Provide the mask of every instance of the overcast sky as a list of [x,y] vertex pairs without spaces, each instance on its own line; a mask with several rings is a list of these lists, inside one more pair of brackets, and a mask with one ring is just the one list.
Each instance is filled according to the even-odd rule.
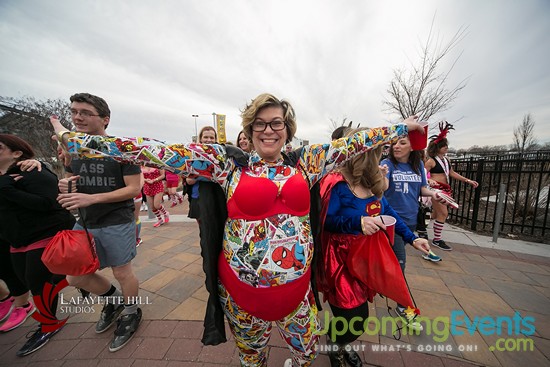
[[259,93],[268,92],[290,101],[295,108],[298,120],[297,136],[315,143],[329,141],[330,119],[339,121],[346,117],[365,126],[382,126],[398,118],[384,111],[383,100],[394,69],[408,67],[417,59],[420,43],[426,39],[435,13],[435,28],[442,40],[447,40],[461,27],[468,27],[466,36],[440,71],[446,71],[456,56],[462,54],[449,79],[449,88],[469,77],[468,84],[450,109],[431,119],[431,124],[443,118],[456,123],[456,130],[449,135],[451,147],[512,144],[512,129],[530,112],[536,123],[535,131],[540,142],[550,141],[550,0],[434,0],[418,1],[330,0],[122,1],[107,0],[85,1],[46,1],[0,0],[0,97],[68,98],[74,92],[88,92],[104,97],[111,107],[112,115],[108,132],[113,135],[147,136],[171,142],[189,142],[195,130],[192,114],[199,114],[198,128],[212,123],[212,112],[227,115],[227,138],[234,141],[240,128],[240,109]]

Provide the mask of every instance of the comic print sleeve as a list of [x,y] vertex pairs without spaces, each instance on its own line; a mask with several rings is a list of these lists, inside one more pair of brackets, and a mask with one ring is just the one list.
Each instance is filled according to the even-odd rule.
[[300,157],[300,162],[309,176],[309,179],[312,186],[330,172],[343,165],[343,163],[357,155],[364,152],[386,143],[394,141],[401,137],[406,136],[408,132],[406,124],[399,124],[386,127],[368,129],[357,133],[351,136],[335,140],[327,144],[317,144],[305,146]]
[[223,186],[228,174],[234,166],[233,160],[227,158],[225,147],[217,144],[197,144],[193,143],[183,144],[166,144],[149,138],[130,138],[90,135],[78,133],[71,133],[68,142],[69,153],[84,158],[109,158],[123,163],[138,164],[167,170],[171,172],[185,176],[199,176],[207,180],[216,182]]

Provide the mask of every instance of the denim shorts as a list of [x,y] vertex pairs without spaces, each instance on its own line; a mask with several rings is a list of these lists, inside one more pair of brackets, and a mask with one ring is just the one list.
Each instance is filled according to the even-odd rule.
[[[115,267],[128,264],[137,255],[136,244],[136,225],[134,221],[129,223],[109,226],[100,228],[88,229],[94,238],[101,269],[108,267]],[[84,230],[77,222],[74,227],[75,230]]]

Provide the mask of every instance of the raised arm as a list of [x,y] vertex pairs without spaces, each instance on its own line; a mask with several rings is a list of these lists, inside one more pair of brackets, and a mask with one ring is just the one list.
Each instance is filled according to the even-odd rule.
[[170,171],[184,176],[193,175],[223,184],[234,164],[232,160],[227,158],[225,147],[217,144],[167,144],[147,138],[127,138],[103,136],[96,136],[74,133],[69,133],[68,150],[72,154],[88,158],[96,158],[100,157],[109,158],[125,163],[141,164],[148,166]]
[[386,127],[369,129],[358,132],[350,137],[346,137],[335,140],[330,143],[306,146],[301,152],[300,161],[310,178],[312,184],[318,181],[327,174],[343,165],[348,160],[359,154],[406,135],[408,130],[407,125],[402,124]]

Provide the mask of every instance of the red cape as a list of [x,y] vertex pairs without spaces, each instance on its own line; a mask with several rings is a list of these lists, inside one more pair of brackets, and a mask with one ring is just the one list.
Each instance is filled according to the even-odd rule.
[[[340,173],[333,173],[324,178],[321,182],[321,199],[322,203],[321,220],[322,236],[321,234],[322,253],[318,260],[317,275],[318,288],[323,294],[325,300],[338,307],[347,309],[356,307],[368,300],[372,302],[374,296],[378,293],[387,297],[406,307],[416,308],[395,254],[385,233],[381,231],[372,236],[331,233],[324,230],[324,223],[330,199],[331,190],[338,182],[345,181]],[[420,313],[417,308],[415,313]]]

